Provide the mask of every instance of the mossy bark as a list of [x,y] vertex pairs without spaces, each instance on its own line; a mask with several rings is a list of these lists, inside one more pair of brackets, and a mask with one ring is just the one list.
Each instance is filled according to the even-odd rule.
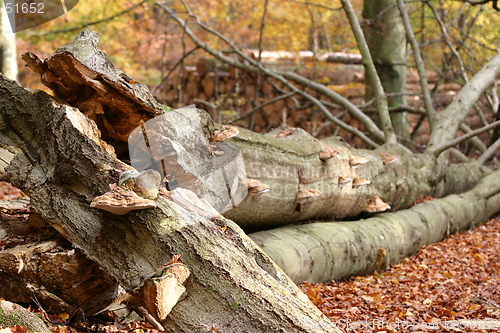
[[24,308],[16,304],[6,301],[0,299],[0,328],[6,328],[15,326],[19,325],[25,327],[29,332],[40,333],[50,333],[49,328],[45,324],[40,317]]

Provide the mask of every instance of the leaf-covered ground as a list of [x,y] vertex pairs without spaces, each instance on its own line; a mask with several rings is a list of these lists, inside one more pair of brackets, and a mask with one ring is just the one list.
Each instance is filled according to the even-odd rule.
[[386,270],[364,277],[356,277],[344,282],[334,282],[326,284],[313,284],[305,283],[300,286],[318,308],[347,332],[486,332],[500,332],[500,322],[467,322],[462,320],[500,319],[500,308],[495,307],[500,301],[500,218],[496,218],[468,232],[451,236],[440,243],[427,246],[411,257],[404,259],[402,263],[390,267]]

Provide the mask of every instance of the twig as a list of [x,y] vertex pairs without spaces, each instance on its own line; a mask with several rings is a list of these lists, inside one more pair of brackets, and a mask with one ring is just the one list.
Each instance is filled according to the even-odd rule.
[[[262,61],[263,44],[263,40],[265,25],[267,14],[268,4],[269,0],[265,0],[264,5],[259,32],[258,54],[257,61],[260,64]],[[261,73],[257,71],[257,76],[254,85],[254,94],[253,98],[252,105],[255,109],[259,94],[259,85]],[[254,113],[250,113],[251,117],[249,123],[249,129],[252,130],[254,129]]]
[[456,49],[454,47],[451,42],[448,32],[448,30],[445,25],[443,21],[437,12],[434,6],[428,1],[425,1],[426,5],[430,8],[441,30],[442,35],[444,38],[445,42],[450,50],[457,60],[459,65],[461,75],[463,80],[466,82],[469,80],[465,68],[463,61],[460,55]]
[[366,41],[360,25],[354,10],[349,0],[340,0],[346,14],[357,42],[357,44],[363,59],[363,63],[367,76],[376,98],[376,102],[380,120],[385,137],[385,144],[397,144],[397,139],[392,124],[388,109],[387,96],[385,95],[383,86],[378,75],[374,64]]
[[480,134],[497,127],[500,126],[500,121],[496,121],[486,126],[485,126],[481,128],[470,132],[451,141],[434,148],[433,153],[436,156],[440,155],[443,151],[460,143]]
[[156,328],[154,329],[161,331],[165,331],[165,328],[142,306],[138,306],[131,309],[141,316],[148,322]]
[[182,57],[178,60],[170,70],[165,76],[162,80],[156,87],[153,91],[152,93],[155,94],[156,92],[165,82],[175,70],[184,60],[194,52],[200,48],[197,46],[195,47],[186,53],[184,53]]
[[[261,71],[265,74],[281,82],[292,91],[305,98],[317,106],[325,115],[327,119],[351,133],[357,136],[372,147],[380,146],[359,130],[341,121],[330,113],[330,111],[316,98],[306,93],[289,82],[286,77],[293,77],[298,81],[306,82],[312,85],[320,85],[312,82],[297,74],[288,72],[272,71],[262,66],[246,55],[229,40],[224,36],[200,22],[199,18],[194,15],[189,11],[190,16],[195,18],[197,24],[205,30],[215,35],[226,43],[242,58],[249,64],[236,61],[223,55],[221,52],[211,49],[207,44],[202,42],[189,28],[184,20],[180,18],[174,13],[172,9],[161,3],[157,4],[164,10],[176,21],[183,27],[186,33],[196,45],[198,45],[207,52],[217,58],[232,66],[254,72]],[[364,117],[370,120],[373,132],[378,134],[377,131],[381,134],[383,140],[383,134],[372,121],[351,103],[339,95],[341,103],[338,100],[339,104],[347,104],[350,109],[354,109]],[[333,93],[334,92],[323,86],[323,88]],[[367,125],[363,122],[368,129],[370,124]],[[380,139],[380,135],[376,138]]]
[[500,148],[500,139],[498,139],[489,147],[488,148],[477,160],[479,163],[483,164],[491,158]]
[[401,15],[403,24],[406,31],[407,40],[409,41],[412,48],[413,53],[417,70],[419,74],[420,80],[419,80],[422,91],[425,108],[427,112],[430,125],[431,131],[434,130],[435,120],[437,116],[436,112],[433,105],[431,95],[429,89],[425,71],[424,62],[416,39],[411,26],[409,17],[403,0],[397,0],[397,4]]
[[333,7],[327,6],[323,4],[307,1],[288,0],[285,1],[289,2],[296,3],[300,4],[316,6],[321,8],[326,9],[333,11],[338,11],[342,10],[342,7]]
[[79,26],[65,29],[56,30],[52,30],[41,32],[28,32],[29,35],[39,36],[43,36],[51,34],[66,33],[75,31],[79,31],[90,26],[106,22],[114,19],[135,9],[141,6],[145,3],[152,0],[144,0],[128,8],[108,17],[90,22],[84,24]]
[[290,97],[296,94],[296,92],[290,92],[286,94],[278,96],[279,97],[274,98],[256,106],[251,110],[247,112],[235,119],[230,122],[232,123],[241,120],[251,115],[252,115],[259,110],[268,105],[272,104],[276,102]]

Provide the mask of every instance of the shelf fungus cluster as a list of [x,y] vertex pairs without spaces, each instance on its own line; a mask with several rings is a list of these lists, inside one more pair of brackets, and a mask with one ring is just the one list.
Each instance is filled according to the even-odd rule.
[[248,189],[248,194],[253,197],[255,197],[259,196],[264,193],[269,191],[270,190],[270,186],[266,184],[264,184],[259,181],[255,179],[247,179],[246,182]]
[[110,212],[117,215],[124,215],[133,210],[138,210],[156,207],[155,200],[158,196],[161,177],[159,173],[154,170],[150,170],[139,172],[135,170],[131,170],[121,173],[118,185],[110,186],[111,190],[93,199],[90,206]]
[[213,141],[216,142],[221,142],[226,141],[238,135],[239,131],[237,127],[233,126],[225,125],[224,124],[220,130],[218,130],[214,131],[214,136]]
[[380,156],[382,160],[384,165],[388,165],[392,164],[398,160],[397,156],[383,153],[380,153],[379,156]]
[[319,153],[319,158],[323,161],[325,161],[332,158],[337,156],[340,154],[339,151],[330,148],[326,148]]
[[382,212],[392,208],[390,206],[382,200],[379,196],[375,195],[373,195],[365,206],[364,211],[371,213]]
[[299,189],[297,196],[295,201],[297,205],[296,207],[296,211],[301,212],[303,211],[304,205],[305,203],[310,202],[314,200],[321,195],[320,191],[316,189]]
[[351,155],[349,159],[349,163],[352,168],[356,168],[360,166],[361,165],[368,163],[369,161],[368,159],[364,157]]

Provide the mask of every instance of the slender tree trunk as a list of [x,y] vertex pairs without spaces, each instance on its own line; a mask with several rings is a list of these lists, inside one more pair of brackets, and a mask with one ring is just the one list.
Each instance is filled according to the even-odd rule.
[[[394,96],[388,96],[388,106],[391,107],[406,105],[406,98],[404,94],[406,90],[406,35],[399,11],[396,5],[396,0],[374,0],[372,1],[364,1],[363,13],[364,23],[363,30],[374,62],[385,92]],[[409,131],[406,117],[406,113],[399,113],[391,114],[391,120],[397,134],[409,139]],[[373,96],[368,83],[367,86],[367,100],[370,100]]]

